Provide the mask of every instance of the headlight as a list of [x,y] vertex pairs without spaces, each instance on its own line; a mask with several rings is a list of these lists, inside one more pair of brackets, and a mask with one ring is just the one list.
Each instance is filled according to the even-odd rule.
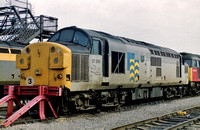
[[55,47],[53,45],[51,48],[51,53],[54,53],[55,51]]
[[20,64],[23,64],[24,63],[24,59],[22,57],[20,60]]
[[58,74],[57,77],[58,79],[62,79],[62,74]]
[[35,71],[36,74],[39,74],[39,70],[37,68]]
[[31,50],[28,48],[26,48],[26,52],[29,54]]
[[41,71],[40,68],[38,69],[36,69],[35,72],[36,75],[41,75]]
[[57,53],[60,53],[61,49],[59,48],[57,48]]
[[58,57],[54,58],[54,63],[57,64],[58,62]]

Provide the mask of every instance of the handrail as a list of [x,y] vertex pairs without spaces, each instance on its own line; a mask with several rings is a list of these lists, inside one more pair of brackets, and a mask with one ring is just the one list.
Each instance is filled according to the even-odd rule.
[[[57,23],[58,19],[53,17],[44,16],[44,15],[37,16],[33,16],[30,10],[25,8],[26,11],[22,10],[16,11],[15,6],[10,6],[12,7],[5,8],[1,8],[0,12],[3,10],[5,14],[7,14],[4,19],[8,16],[7,21],[3,20],[0,20],[0,24],[1,22],[2,24],[0,31],[0,41],[15,42],[19,42],[27,44],[33,39],[36,37],[40,37],[40,39],[42,39],[44,38],[41,38],[43,33],[48,33],[44,36],[49,36],[55,32],[56,32],[58,27]],[[28,11],[28,15],[24,16],[21,16],[25,13],[27,13]],[[16,16],[18,17],[13,17]],[[5,22],[7,23],[2,23]]]

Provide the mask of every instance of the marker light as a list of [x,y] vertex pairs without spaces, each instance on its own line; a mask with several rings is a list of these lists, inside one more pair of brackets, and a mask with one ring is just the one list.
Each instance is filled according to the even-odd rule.
[[23,64],[24,63],[24,59],[22,57],[20,60],[20,64]]

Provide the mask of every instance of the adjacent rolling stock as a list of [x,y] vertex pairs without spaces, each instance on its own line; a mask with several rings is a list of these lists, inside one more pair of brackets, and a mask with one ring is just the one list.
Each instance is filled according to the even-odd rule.
[[189,87],[192,89],[193,93],[198,93],[200,89],[200,55],[188,53],[179,53],[181,54],[183,58],[183,62],[186,64],[188,64],[189,68]]
[[26,46],[25,45],[18,43],[12,43],[4,42],[0,42],[0,68],[1,66],[0,73],[0,95],[2,98],[3,94],[3,86],[6,85],[16,85],[20,84],[20,70],[16,69],[16,54],[20,54],[22,49]]

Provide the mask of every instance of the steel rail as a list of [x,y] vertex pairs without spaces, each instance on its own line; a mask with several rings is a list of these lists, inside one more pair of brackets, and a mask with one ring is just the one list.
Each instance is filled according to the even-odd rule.
[[[145,120],[124,125],[116,127],[117,128],[112,128],[112,130],[120,130],[137,129],[158,129],[173,130],[183,128],[184,126],[188,126],[197,122],[200,120],[200,107],[194,107],[196,108],[192,108],[181,110],[182,111],[187,111],[189,113],[193,114],[193,115],[190,116],[189,114],[187,115],[181,116],[177,113],[180,111],[178,111],[171,113],[156,117]],[[194,114],[195,113],[198,115],[194,115]],[[197,114],[196,112],[198,110]],[[190,112],[195,112],[193,113]]]

